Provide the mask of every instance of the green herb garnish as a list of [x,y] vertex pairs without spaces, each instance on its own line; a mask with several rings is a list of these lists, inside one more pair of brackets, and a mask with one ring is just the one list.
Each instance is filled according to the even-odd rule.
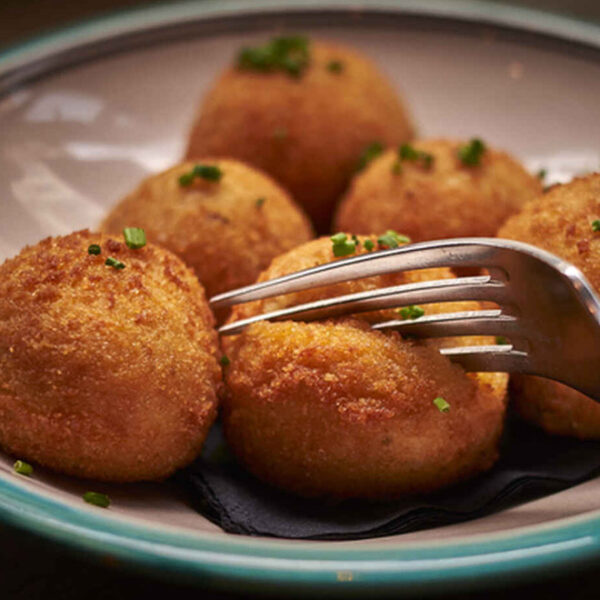
[[510,343],[505,336],[496,336],[495,341],[496,344],[499,345],[506,345]]
[[434,157],[432,154],[418,150],[409,144],[402,144],[398,150],[399,161],[407,161],[414,162],[426,169],[428,169],[433,165]]
[[261,208],[264,204],[266,200],[264,197],[260,197],[255,201],[255,205],[257,208]]
[[327,70],[333,73],[338,74],[342,72],[344,68],[344,66],[342,62],[338,60],[333,60],[327,63]]
[[88,503],[99,507],[106,508],[110,505],[110,499],[106,494],[90,491],[83,494],[83,500]]
[[417,305],[409,305],[398,310],[399,314],[403,320],[414,320],[419,318],[423,316],[425,312],[423,308]]
[[368,251],[370,252],[371,251],[374,249],[375,245],[370,239],[367,239],[364,243],[364,248]]
[[252,70],[264,72],[283,71],[293,77],[299,77],[308,66],[310,61],[309,42],[305,36],[290,36],[286,37],[277,37],[262,45],[243,48],[237,56],[237,68],[245,70]]
[[537,176],[540,180],[544,180],[546,178],[547,174],[547,170],[543,168],[537,172]]
[[219,181],[222,176],[222,171],[218,166],[212,165],[204,165],[198,164],[189,172],[184,174],[179,177],[179,184],[183,187],[187,187],[193,184],[194,179],[198,178],[210,181]]
[[394,175],[398,175],[402,173],[402,165],[400,160],[396,160],[393,164],[391,170]]
[[88,248],[88,254],[93,255],[98,255],[101,253],[101,249],[100,245],[96,244],[91,244]]
[[364,148],[359,158],[356,171],[360,171],[367,167],[374,159],[382,153],[384,149],[382,144],[376,140]]
[[392,230],[388,230],[382,235],[378,237],[377,241],[380,248],[397,248],[401,244],[406,244],[411,242],[409,237],[398,233]]
[[440,412],[445,413],[449,412],[450,408],[450,404],[442,397],[437,397],[433,400],[433,404],[437,407]]
[[348,239],[347,235],[341,232],[337,233],[330,237],[333,245],[332,246],[333,253],[335,257],[342,257],[350,255],[355,253],[357,247],[358,241],[357,239]]
[[221,366],[225,367],[230,365],[230,360],[226,355],[222,355],[220,358],[219,363],[220,361]]
[[146,237],[144,229],[140,228],[132,227],[127,227],[129,228],[124,228],[123,233],[126,245],[132,249],[140,249],[146,245]]
[[597,220],[592,221],[591,228],[592,226],[592,231],[596,232],[600,231],[600,219],[595,219]]
[[470,166],[478,166],[486,149],[485,145],[482,140],[476,138],[472,138],[469,143],[458,148],[457,154],[463,165]]
[[105,265],[110,266],[118,270],[123,269],[125,268],[125,264],[117,259],[113,257],[108,257],[105,262]]
[[26,476],[32,475],[34,469],[30,464],[21,460],[17,460],[13,465],[13,470],[17,473]]

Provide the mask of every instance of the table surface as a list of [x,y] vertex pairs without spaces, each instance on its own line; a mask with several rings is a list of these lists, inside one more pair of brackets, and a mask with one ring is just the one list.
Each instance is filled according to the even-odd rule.
[[[41,598],[52,600],[68,600],[84,597],[88,600],[122,598],[135,599],[162,596],[171,600],[196,599],[200,596],[207,600],[232,600],[249,597],[248,594],[235,594],[188,587],[178,583],[157,581],[127,570],[124,566],[99,564],[84,556],[71,554],[63,548],[18,530],[0,525],[0,583],[1,597],[13,600],[30,600]],[[113,11],[149,4],[148,0],[20,0],[0,0],[0,48],[10,45],[53,28]],[[494,590],[478,590],[465,594],[450,594],[443,596],[448,600],[477,600],[485,596],[486,600],[556,600],[568,597],[572,600],[595,600],[600,596],[596,572],[597,564],[566,576]],[[600,20],[600,0],[522,0],[512,3],[556,11],[580,18]]]

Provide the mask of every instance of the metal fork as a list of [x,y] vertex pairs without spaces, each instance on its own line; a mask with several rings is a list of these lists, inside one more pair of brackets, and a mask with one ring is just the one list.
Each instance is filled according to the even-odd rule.
[[226,324],[218,330],[223,335],[237,334],[252,323],[263,320],[315,320],[362,312],[420,304],[467,300],[492,301],[502,308],[430,315],[411,320],[393,320],[372,325],[377,330],[395,330],[414,337],[440,337],[482,335],[504,336],[511,341],[507,344],[450,347],[439,350],[468,371],[495,371],[538,375],[562,382],[600,401],[600,300],[578,268],[554,255],[528,244],[496,238],[459,238],[411,244],[388,250],[378,251],[332,262],[215,296],[209,302],[216,308],[392,272],[438,267],[478,267],[487,269],[488,275],[426,281],[384,288],[316,301]]

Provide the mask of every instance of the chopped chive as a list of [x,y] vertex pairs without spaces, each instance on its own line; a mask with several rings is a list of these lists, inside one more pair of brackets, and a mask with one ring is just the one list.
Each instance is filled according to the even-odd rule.
[[13,470],[17,473],[26,476],[32,475],[34,469],[30,464],[21,460],[17,460],[13,465]]
[[213,165],[196,165],[193,170],[193,173],[196,177],[211,181],[218,181],[222,178],[222,173],[221,169],[217,166]]
[[101,249],[100,245],[96,244],[91,244],[88,248],[88,254],[93,255],[98,255],[101,253]]
[[135,227],[127,227],[129,228],[124,228],[123,233],[126,245],[132,249],[140,249],[146,245],[146,237],[144,229]]
[[370,239],[367,239],[364,243],[364,248],[369,252],[373,250],[375,245]]
[[332,247],[333,253],[335,257],[341,257],[350,255],[356,252],[357,245],[357,241],[349,240],[346,234],[339,232],[330,237],[332,243]]
[[83,494],[83,500],[88,503],[104,508],[107,508],[110,504],[110,499],[106,494],[90,491]]
[[196,164],[191,171],[183,174],[178,178],[180,186],[184,187],[188,187],[193,184],[195,177],[209,181],[219,181],[223,174],[219,166]]
[[496,336],[495,341],[496,344],[499,345],[506,345],[510,343],[505,336]]
[[327,69],[332,73],[338,74],[342,72],[344,68],[344,67],[343,63],[339,60],[333,60],[327,63]]
[[219,363],[220,361],[221,366],[225,367],[230,365],[230,360],[226,355],[222,355],[220,358]]
[[112,257],[108,257],[105,262],[105,265],[110,266],[118,270],[123,269],[125,268],[125,264],[122,262]]
[[301,76],[303,72],[308,66],[310,61],[309,42],[305,36],[288,36],[286,37],[277,37],[262,45],[243,48],[239,53],[237,59],[237,69],[259,71],[263,72],[282,71],[295,78]]
[[398,151],[400,159],[403,160],[413,161],[419,159],[419,153],[414,147],[409,144],[403,144],[399,147],[399,151]]
[[382,235],[378,237],[377,241],[381,249],[382,248],[397,248],[401,244],[406,244],[411,242],[409,237],[398,233],[392,230],[388,230]]
[[184,187],[188,187],[189,186],[193,183],[194,179],[194,175],[193,171],[188,173],[182,174],[179,178],[179,182],[180,186]]
[[432,165],[435,157],[429,153],[415,149],[411,144],[402,144],[398,150],[399,159],[398,164],[402,161],[407,161],[414,162],[428,170]]
[[414,320],[419,318],[423,316],[425,312],[423,308],[417,305],[409,305],[398,310],[399,314],[403,320]]
[[547,174],[547,170],[543,168],[537,172],[537,176],[540,180],[544,180],[546,178]]
[[600,231],[600,219],[595,219],[597,220],[592,221],[591,228],[592,226],[592,231],[596,232]]
[[442,397],[437,397],[433,400],[433,404],[437,407],[440,412],[445,413],[449,412],[450,408],[450,404]]
[[382,143],[375,141],[370,144],[363,149],[359,158],[356,170],[360,171],[364,169],[378,156],[382,153],[384,149]]
[[255,201],[255,205],[257,208],[261,208],[264,204],[266,200],[264,197],[260,197]]
[[396,160],[393,164],[391,170],[391,171],[394,175],[398,175],[402,173],[402,165],[400,160]]
[[458,157],[465,166],[478,166],[486,149],[485,145],[482,140],[476,138],[472,138],[469,143],[460,147],[457,152]]

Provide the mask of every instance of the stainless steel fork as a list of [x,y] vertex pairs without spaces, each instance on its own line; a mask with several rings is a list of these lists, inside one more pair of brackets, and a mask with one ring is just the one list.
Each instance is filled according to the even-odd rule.
[[600,401],[600,300],[578,268],[554,255],[528,244],[496,238],[460,238],[410,244],[394,249],[378,251],[332,262],[215,296],[209,302],[216,308],[387,273],[437,267],[479,267],[487,269],[488,275],[419,282],[320,300],[226,324],[218,330],[223,335],[237,334],[252,323],[262,320],[315,320],[368,311],[395,308],[409,305],[467,300],[492,301],[502,308],[493,310],[482,310],[430,315],[410,320],[393,320],[372,325],[377,330],[397,330],[402,334],[419,337],[444,337],[470,335],[490,335],[507,337],[510,344],[446,347],[440,351],[469,371],[498,371],[539,375],[560,381]]

